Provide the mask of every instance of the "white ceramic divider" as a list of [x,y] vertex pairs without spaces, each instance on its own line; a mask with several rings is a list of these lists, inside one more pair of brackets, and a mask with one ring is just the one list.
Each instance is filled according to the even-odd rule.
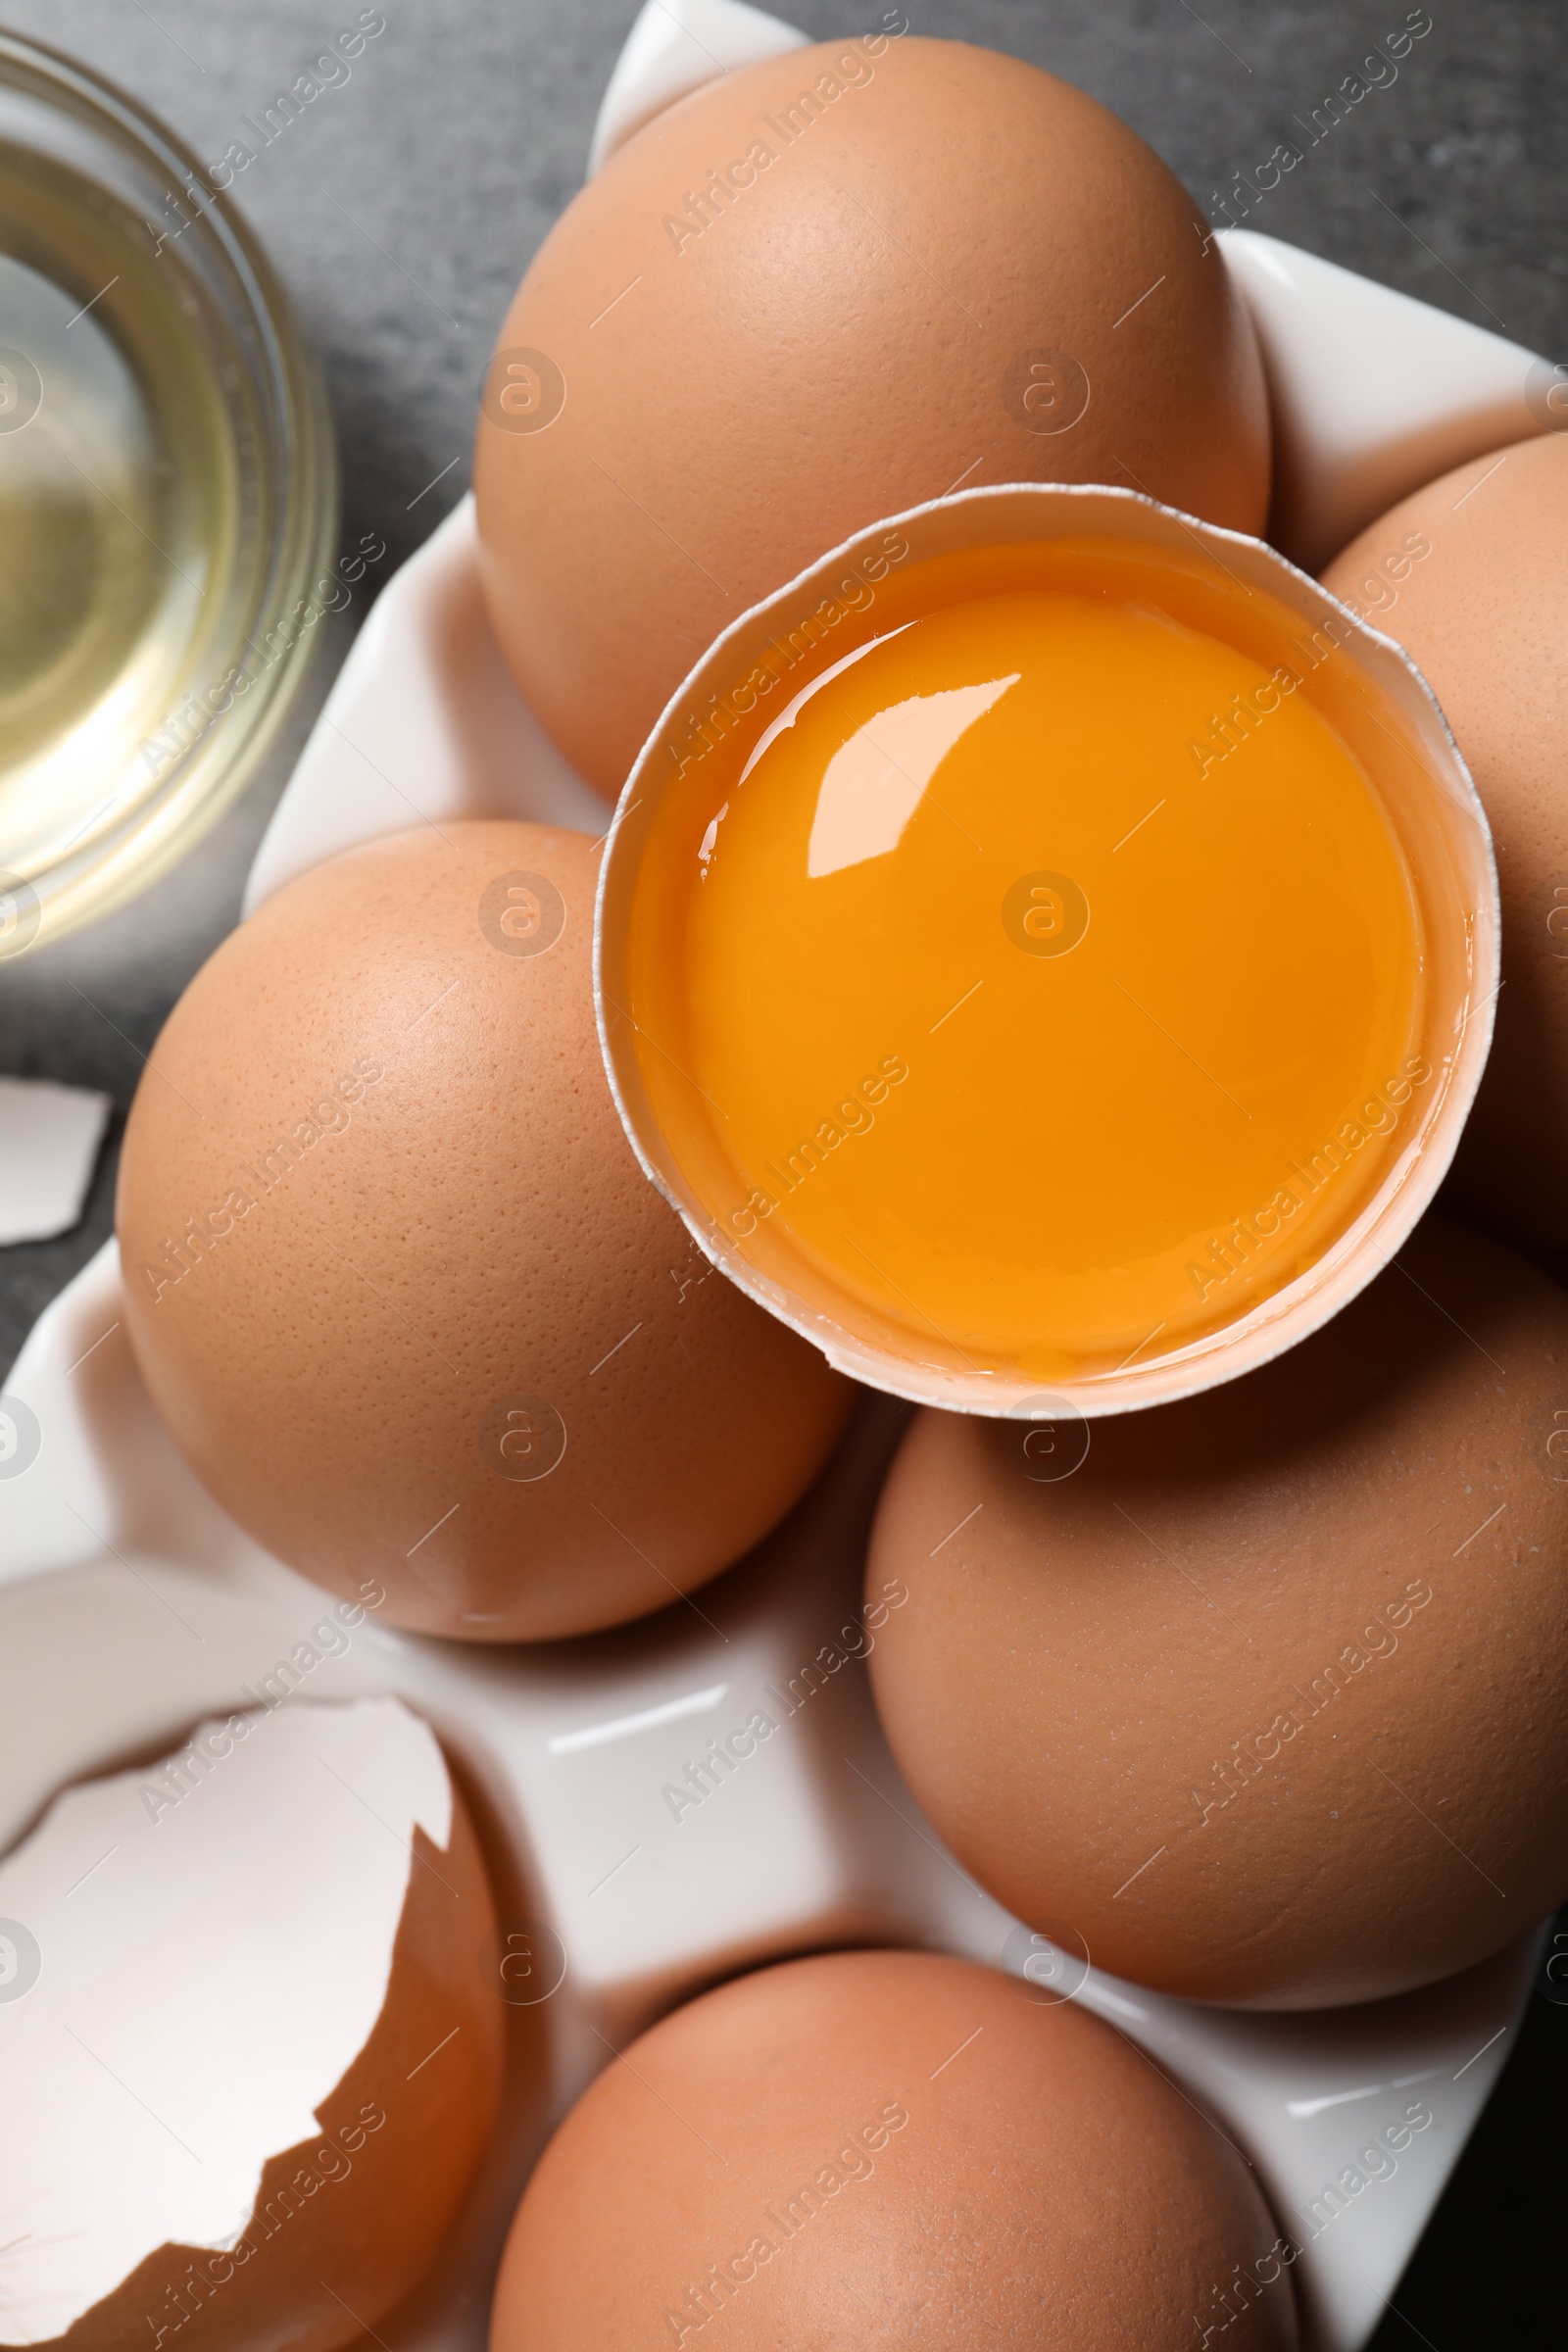
[[[0,1851],[13,1843],[61,1785],[173,1748],[200,1717],[250,1704],[397,1692],[430,1718],[473,1799],[510,1930],[544,2000],[514,2011],[516,2096],[502,2140],[454,2244],[416,2304],[377,2329],[392,2352],[480,2352],[489,2280],[506,2224],[546,2130],[610,2055],[663,2008],[741,1966],[825,1945],[887,1941],[948,1949],[1028,1974],[1045,1998],[1075,1997],[1136,2042],[1249,2157],[1286,2231],[1304,2246],[1295,2271],[1318,2348],[1351,2352],[1369,2333],[1502,2064],[1530,1970],[1533,1943],[1428,1990],[1359,2009],[1268,2017],[1201,2008],[1120,1983],[1029,1936],[964,1874],[921,1816],[881,1740],[862,1662],[807,1675],[826,1644],[862,1649],[860,1578],[865,1533],[903,1408],[869,1396],[837,1458],[789,1522],[746,1562],[652,1620],[543,1649],[457,1644],[395,1632],[374,1611],[350,1635],[334,1624],[326,1596],[270,1557],[218,1509],[176,1452],[139,1383],[122,1325],[118,1259],[111,1244],[39,1320],[3,1403],[37,1458],[0,1488]],[[782,1728],[698,1806],[670,1801],[688,1765],[762,1705]],[[1414,2102],[1429,2121],[1410,2132],[1399,2122]],[[524,2086],[543,2070],[545,2101]]]
[[[424,2289],[378,2332],[392,2352],[480,2352],[500,2237],[546,2131],[612,2051],[668,2004],[742,1966],[828,1944],[873,1940],[946,1948],[1026,1973],[1045,1998],[1076,1998],[1131,2038],[1242,2149],[1301,2254],[1294,2269],[1311,2348],[1355,2352],[1372,2330],[1507,2054],[1537,1943],[1420,1992],[1359,2009],[1267,2016],[1208,2009],[1145,1992],[1041,1944],[970,1882],[919,1814],[880,1737],[861,1661],[810,1688],[804,1669],[858,1616],[863,1540],[900,1408],[868,1397],[836,1460],[791,1520],[744,1563],[653,1620],[542,1650],[460,1645],[398,1633],[371,1613],[351,1637],[311,1642],[324,1596],[245,1538],[199,1487],[155,1416],[127,1350],[112,1243],[40,1318],[0,1403],[0,1851],[16,1840],[61,1785],[172,1748],[200,1716],[251,1703],[280,1660],[320,1652],[297,1677],[300,1698],[399,1692],[433,1722],[475,1802],[509,1932],[533,1975],[495,1982],[513,2005],[514,2097],[496,2150],[458,2231]],[[483,615],[470,500],[386,586],[337,681],[256,858],[246,909],[322,857],[423,819],[513,815],[603,831],[610,811],[557,754],[513,685]],[[1273,240],[1234,231],[1223,242],[1264,338],[1291,553],[1325,554],[1420,479],[1536,428],[1525,399],[1532,355]],[[665,103],[717,72],[800,45],[793,29],[730,0],[648,0],[607,92],[596,160]],[[665,1788],[760,1703],[783,1729],[698,1807],[672,1805]],[[1195,2333],[1224,2320],[1222,2279]]]

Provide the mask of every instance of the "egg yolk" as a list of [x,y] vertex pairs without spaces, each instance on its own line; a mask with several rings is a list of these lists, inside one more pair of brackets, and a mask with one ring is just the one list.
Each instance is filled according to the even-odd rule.
[[770,720],[716,746],[677,786],[631,913],[628,969],[642,1072],[662,1125],[731,1246],[778,1267],[785,1249],[823,1300],[849,1296],[903,1334],[909,1352],[1042,1378],[1082,1378],[1152,1360],[1221,1328],[1307,1269],[1356,1219],[1405,1142],[1423,1102],[1421,917],[1409,867],[1373,781],[1309,690],[1310,661],[1280,626],[1267,659],[1230,641],[1114,573],[977,594],[972,564],[944,602],[941,559],[926,566],[922,609],[820,666]]

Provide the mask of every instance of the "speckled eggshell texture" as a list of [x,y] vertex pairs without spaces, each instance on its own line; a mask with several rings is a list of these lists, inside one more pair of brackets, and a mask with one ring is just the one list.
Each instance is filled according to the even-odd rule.
[[966,1961],[903,1952],[861,1952],[799,1960],[734,1981],[664,2019],[591,2086],[548,2148],[514,2222],[496,2294],[490,2352],[606,2352],[609,2346],[726,2347],[728,2352],[802,2352],[808,2346],[928,2343],[949,2352],[1184,2352],[1220,2314],[1218,2294],[1243,2265],[1259,2287],[1225,2335],[1245,2352],[1289,2352],[1298,2341],[1288,2250],[1243,2159],[1137,2050],[1079,2007],[1043,2000],[1017,1981]]
[[156,1048],[126,1128],[118,1203],[127,1329],[155,1405],[201,1479],[241,1525],[292,1567],[347,1594],[378,1578],[393,1622],[466,1640],[529,1640],[585,1632],[658,1608],[737,1559],[788,1511],[831,1451],[855,1392],[808,1347],[713,1271],[638,1167],[609,1095],[592,1015],[591,944],[597,851],[585,836],[525,824],[476,822],[418,828],[330,859],[283,888],[220,946],[178,1003]]
[[1568,1250],[1568,435],[1558,432],[1468,464],[1407,499],[1357,538],[1323,574],[1326,586],[1405,645],[1433,687],[1471,769],[1494,830],[1501,894],[1503,976],[1489,1065],[1449,1179],[1449,1195],[1465,1213],[1508,1238]]
[[911,1596],[879,1637],[870,1669],[883,1724],[916,1796],[967,1870],[1017,1915],[1110,1972],[1187,1997],[1275,2009],[1372,2000],[1459,1971],[1516,1938],[1568,1894],[1568,1295],[1498,1243],[1434,1218],[1386,1274],[1325,1329],[1260,1372],[1189,1401],[1091,1424],[1091,1444],[1027,1449],[1028,1426],[922,1411],[895,1461],[873,1533],[869,1578],[901,1577]]
[[[1261,532],[1269,496],[1269,431],[1262,369],[1250,322],[1206,224],[1173,174],[1124,123],[1082,92],[1027,64],[962,43],[876,34],[808,48],[727,74],[660,115],[609,160],[545,239],[503,324],[481,404],[474,470],[486,599],[512,671],[551,734],[585,777],[612,796],[685,672],[727,624],[839,542],[885,516],[964,486],[1020,481],[1105,482],[1142,491],[1227,527]],[[871,589],[855,579],[844,593],[862,609]]]

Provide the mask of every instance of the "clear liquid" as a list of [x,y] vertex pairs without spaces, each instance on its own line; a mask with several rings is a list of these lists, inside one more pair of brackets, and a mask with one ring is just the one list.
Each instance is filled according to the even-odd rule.
[[0,870],[31,878],[123,827],[158,791],[178,742],[167,733],[187,693],[205,687],[218,661],[222,582],[233,561],[238,496],[232,454],[211,363],[193,324],[200,308],[176,260],[160,264],[141,225],[124,220],[80,179],[25,149],[0,144]]

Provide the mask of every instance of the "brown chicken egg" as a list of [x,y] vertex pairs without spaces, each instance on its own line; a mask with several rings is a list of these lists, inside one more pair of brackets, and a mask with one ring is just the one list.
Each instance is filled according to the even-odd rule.
[[223,943],[187,989],[159,1041],[128,1119],[117,1199],[127,1331],[153,1400],[197,1474],[236,1520],[282,1560],[339,1592],[375,1574],[396,1623],[476,1641],[533,1640],[589,1631],[658,1608],[738,1558],[794,1504],[836,1442],[855,1391],[811,1348],[713,1271],[638,1167],[611,1101],[595,1031],[590,969],[596,849],[583,835],[517,823],[469,821],[383,839],[316,867],[281,890]]
[[[462,2208],[492,2137],[505,2060],[504,2010],[479,1961],[499,1934],[487,1875],[472,1825],[431,1729],[393,1698],[295,1704],[204,1721],[172,1755],[65,1791],[0,1872],[0,1908],[33,1963],[0,2003],[0,2195],[12,2223],[0,2294],[0,2341],[100,2352],[178,2344],[195,2352],[325,2352],[367,2339],[424,2274]],[[529,2089],[541,2117],[549,2091],[541,2071]]]
[[1244,2267],[1252,2288],[1227,2324],[1246,2352],[1287,2352],[1298,2341],[1288,2242],[1233,2145],[1131,2044],[1079,2007],[1041,2000],[1019,1982],[963,1960],[886,1950],[808,1958],[732,1981],[662,2021],[592,2085],[551,2142],[517,2212],[497,2286],[490,2352],[607,2352],[610,2346],[727,2347],[729,2352],[799,2352],[806,2346],[927,2343],[954,2352],[1027,2345],[1031,2352],[1182,2352],[1218,2314],[1217,2297]]
[[869,1578],[900,1577],[911,1596],[879,1638],[870,1670],[883,1724],[915,1795],[966,1869],[1018,1917],[1112,1973],[1187,1997],[1274,2009],[1372,2000],[1457,1972],[1522,1935],[1568,1893],[1568,1297],[1548,1278],[1494,1241],[1430,1219],[1392,1268],[1329,1326],[1261,1371],[1200,1396],[1122,1418],[1037,1426],[922,1412],[886,1484],[870,1549]]
[[1502,971],[1490,1062],[1449,1179],[1449,1195],[1466,1213],[1511,1239],[1568,1249],[1568,436],[1552,433],[1466,465],[1408,498],[1360,535],[1323,574],[1327,587],[1405,645],[1433,687],[1468,761],[1494,832],[1503,921]]
[[[486,597],[508,662],[543,723],[584,776],[613,796],[666,701],[707,645],[743,612],[855,531],[957,487],[1018,481],[1105,482],[1150,494],[1219,524],[1260,532],[1269,501],[1269,433],[1263,376],[1250,321],[1207,227],[1172,172],[1125,124],[1078,89],[1022,62],[962,43],[876,34],[803,49],[727,74],[662,113],[611,158],[544,241],[504,322],[482,399],[474,467]],[[875,591],[858,577],[843,593],[862,607]]]

